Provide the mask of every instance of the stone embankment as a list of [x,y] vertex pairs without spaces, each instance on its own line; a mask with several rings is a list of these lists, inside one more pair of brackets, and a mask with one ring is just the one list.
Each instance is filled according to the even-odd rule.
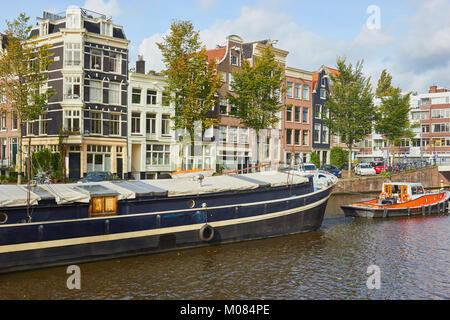
[[[380,192],[383,183],[389,181],[387,177],[379,175],[367,177],[354,176],[347,178],[339,179],[338,183],[335,187],[333,193],[337,194],[342,193],[359,193]],[[391,181],[396,182],[416,182],[421,183],[426,188],[438,188],[442,179],[444,183],[447,187],[450,184],[446,177],[441,174],[438,170],[438,167],[429,167],[392,175]]]

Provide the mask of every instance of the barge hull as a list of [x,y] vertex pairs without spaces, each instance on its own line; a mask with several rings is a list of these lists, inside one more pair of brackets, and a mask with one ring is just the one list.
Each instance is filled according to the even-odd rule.
[[51,240],[0,246],[0,273],[28,270],[45,267],[66,265],[129,256],[170,251],[265,238],[318,230],[322,223],[331,188],[329,188],[316,195],[316,201],[310,204],[276,212],[243,218],[205,222],[215,230],[211,240],[201,239],[200,230],[206,223],[203,223],[129,232],[123,232],[110,234],[103,232],[94,236]]

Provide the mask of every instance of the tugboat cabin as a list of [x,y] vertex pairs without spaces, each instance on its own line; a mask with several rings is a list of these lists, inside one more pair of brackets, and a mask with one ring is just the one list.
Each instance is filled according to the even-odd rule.
[[421,183],[416,183],[393,182],[383,183],[382,191],[378,199],[378,204],[391,204],[402,203],[416,199],[424,195],[425,191]]

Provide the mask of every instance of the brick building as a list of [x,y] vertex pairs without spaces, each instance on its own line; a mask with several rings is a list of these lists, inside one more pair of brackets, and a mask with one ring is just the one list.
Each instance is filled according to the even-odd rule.
[[[275,55],[277,60],[281,65],[285,65],[288,52],[280,49],[273,46],[276,41],[265,40],[253,42],[245,43],[242,38],[236,35],[229,35],[226,40],[226,44],[206,52],[210,59],[216,59],[217,63],[217,71],[221,76],[223,84],[219,91],[220,102],[216,107],[214,112],[218,115],[219,124],[215,131],[214,138],[217,146],[216,153],[215,169],[236,170],[255,165],[257,160],[256,136],[254,131],[240,124],[240,119],[229,114],[233,107],[226,98],[227,93],[233,94],[231,87],[233,81],[232,74],[233,70],[240,70],[243,58],[253,64],[256,58],[262,55],[263,50],[269,45],[271,46]],[[267,131],[261,138],[263,142],[263,156],[262,163],[277,163],[280,161],[281,149],[281,141],[280,137],[281,121],[276,128]]]
[[286,85],[287,89],[285,103],[290,105],[282,112],[282,131],[284,139],[282,145],[282,156],[283,162],[287,165],[294,165],[303,162],[309,162],[312,148],[312,80],[313,72],[287,67],[286,70]]
[[[20,134],[20,129],[17,113],[10,109],[5,91],[1,91],[0,94],[0,175],[8,175],[9,168],[14,168],[17,163],[18,145]],[[7,40],[5,35],[0,34],[0,45],[1,43],[0,53],[4,50],[6,50],[6,46]]]

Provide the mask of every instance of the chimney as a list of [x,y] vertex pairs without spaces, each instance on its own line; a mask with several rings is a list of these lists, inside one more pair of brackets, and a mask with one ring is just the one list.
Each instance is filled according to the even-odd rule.
[[431,86],[430,85],[429,93],[436,93],[437,91],[437,86],[435,85]]
[[136,62],[136,73],[145,74],[145,62],[142,55],[138,55],[138,60]]

